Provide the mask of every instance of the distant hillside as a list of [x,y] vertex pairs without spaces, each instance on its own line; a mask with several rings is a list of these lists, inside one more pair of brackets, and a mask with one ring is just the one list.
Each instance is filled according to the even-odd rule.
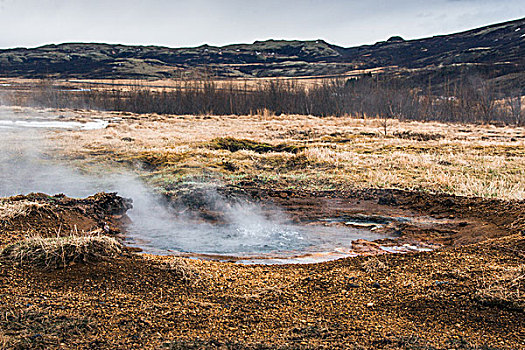
[[387,67],[387,71],[408,76],[416,76],[420,79],[432,76],[437,79],[441,76],[455,74],[459,69],[474,70],[478,73],[509,82],[516,86],[523,86],[525,66],[525,18],[518,20],[492,25],[460,33],[423,39],[406,41],[398,36],[377,44],[348,48],[339,47],[321,40],[313,41],[286,41],[278,40],[258,41],[252,44],[241,44],[218,47],[205,45],[193,48],[173,48],[154,46],[132,46],[89,43],[73,43],[45,46],[29,49],[23,48],[0,50],[0,76],[33,78],[44,77],[97,79],[104,78],[173,78],[189,75],[213,75],[219,77],[297,77],[344,74],[354,70]]

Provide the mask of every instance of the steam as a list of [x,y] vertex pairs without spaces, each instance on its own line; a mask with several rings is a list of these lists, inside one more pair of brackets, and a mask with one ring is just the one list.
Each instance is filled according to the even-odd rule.
[[2,108],[0,116],[0,137],[2,141],[0,145],[0,196],[8,196],[33,192],[42,192],[51,194],[62,193],[74,197],[84,197],[92,194],[96,191],[101,191],[108,186],[112,187],[112,181],[106,181],[101,177],[84,175],[72,168],[51,159],[49,155],[54,152],[53,147],[45,139],[40,129],[44,126],[32,127],[36,123],[48,124],[47,128],[51,128],[60,123],[65,123],[70,129],[79,128],[66,121],[50,120],[28,121],[26,114],[24,120],[17,119],[17,116]]
[[[214,214],[213,220],[203,217],[202,213],[182,201],[177,207],[170,206],[136,176],[122,169],[92,169],[88,172],[76,168],[50,155],[57,150],[46,139],[42,129],[33,127],[35,122],[46,123],[50,129],[63,122],[55,116],[32,118],[24,114],[25,123],[20,123],[19,117],[1,108],[0,113],[0,165],[0,196],[4,197],[33,192],[52,194],[62,193],[70,197],[85,197],[98,192],[117,192],[121,196],[133,199],[133,208],[127,213],[133,222],[128,229],[128,244],[139,246],[147,252],[161,254],[188,253],[251,257],[291,257],[299,252],[348,251],[352,241],[363,236],[364,231],[350,228],[299,226],[294,224],[276,207],[268,209],[239,199],[227,199],[221,196],[211,184],[194,184],[200,195],[201,205]],[[381,237],[368,232],[365,238],[376,239]],[[83,129],[75,124],[66,124],[68,128]],[[101,128],[105,123],[98,123]]]
[[45,119],[40,116],[31,118],[25,113],[23,121],[3,109],[0,126],[10,126],[0,129],[0,135],[4,141],[0,146],[0,196],[4,197],[33,192],[41,192],[49,194],[63,193],[71,197],[85,197],[101,191],[110,192],[118,192],[120,196],[132,198],[135,206],[128,214],[133,222],[129,229],[131,241],[147,248],[151,244],[150,250],[158,252],[193,252],[214,254],[259,252],[302,247],[304,240],[296,231],[284,229],[282,225],[287,219],[278,211],[269,216],[264,214],[260,208],[253,204],[225,200],[212,187],[201,184],[196,184],[205,191],[204,199],[206,206],[221,212],[221,222],[217,224],[207,222],[183,205],[175,209],[168,206],[134,175],[118,169],[97,169],[88,173],[84,173],[50,157],[54,150],[41,131],[33,127],[37,122],[50,128],[61,127],[87,129],[77,125],[94,124],[62,121],[49,116]]

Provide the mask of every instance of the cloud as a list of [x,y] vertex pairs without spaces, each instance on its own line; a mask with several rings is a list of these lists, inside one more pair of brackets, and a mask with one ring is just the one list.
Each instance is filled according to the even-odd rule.
[[520,0],[437,0],[432,2],[417,0],[387,1],[383,0],[355,1],[331,0],[307,0],[290,2],[273,0],[253,1],[230,0],[218,1],[206,0],[182,1],[154,0],[146,1],[128,0],[101,1],[59,0],[0,0],[0,47],[35,46],[43,44],[76,41],[139,44],[156,44],[170,46],[192,46],[206,43],[218,45],[272,38],[281,39],[324,39],[330,42],[347,46],[378,41],[397,34],[410,38],[416,38],[468,29],[525,15],[525,4]]

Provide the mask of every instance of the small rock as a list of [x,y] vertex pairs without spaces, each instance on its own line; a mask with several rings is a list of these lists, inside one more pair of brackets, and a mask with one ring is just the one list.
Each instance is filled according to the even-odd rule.
[[378,282],[374,282],[372,285],[373,288],[381,288],[381,286]]
[[374,303],[372,302],[370,302],[365,305],[368,307],[373,307],[374,305]]
[[391,194],[388,194],[388,195],[381,196],[378,200],[378,204],[381,205],[397,205],[397,201],[395,197]]
[[445,281],[436,281],[433,283],[437,286],[440,286],[449,284],[451,282]]

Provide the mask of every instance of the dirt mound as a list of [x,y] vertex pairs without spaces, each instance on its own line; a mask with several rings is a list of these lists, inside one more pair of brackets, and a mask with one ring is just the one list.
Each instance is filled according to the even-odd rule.
[[0,259],[18,265],[48,269],[55,269],[62,268],[77,263],[86,263],[99,261],[114,257],[122,253],[122,245],[119,241],[112,237],[104,236],[91,236],[70,236],[49,238],[35,237],[29,238],[9,245],[0,251]]
[[32,193],[27,195],[22,195],[0,199],[0,245],[16,242],[24,236],[31,236],[52,237],[68,235],[76,233],[99,231],[108,234],[115,234],[121,232],[121,225],[127,221],[126,211],[132,207],[131,200],[120,197],[115,193],[101,193],[82,199],[69,198],[64,195],[51,196],[40,193]]

